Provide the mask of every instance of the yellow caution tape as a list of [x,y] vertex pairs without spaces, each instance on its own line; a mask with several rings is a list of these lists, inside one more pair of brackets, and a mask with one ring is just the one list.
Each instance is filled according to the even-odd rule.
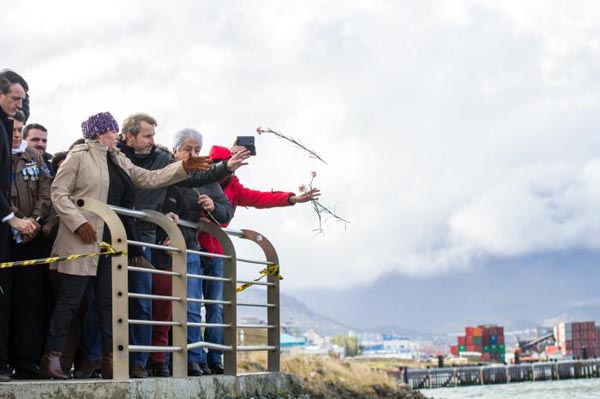
[[46,264],[62,261],[66,261],[105,255],[110,256],[126,256],[128,251],[115,251],[110,244],[103,242],[99,245],[102,252],[98,253],[79,254],[59,256],[37,259],[20,261],[0,263],[0,269],[3,269],[20,266],[28,266]]
[[[258,277],[253,280],[254,282],[258,282],[266,276],[277,276],[280,281],[284,278],[279,274],[279,265],[275,264],[273,265],[267,265],[267,267],[260,272],[261,276]],[[248,283],[244,283],[236,287],[236,293],[240,293],[255,284],[249,282]]]

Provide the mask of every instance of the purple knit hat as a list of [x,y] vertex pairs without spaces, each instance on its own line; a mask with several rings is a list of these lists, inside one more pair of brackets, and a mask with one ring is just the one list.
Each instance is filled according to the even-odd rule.
[[84,139],[94,139],[98,135],[106,133],[110,131],[119,131],[119,126],[113,116],[108,112],[102,112],[95,115],[91,116],[85,121],[81,125]]

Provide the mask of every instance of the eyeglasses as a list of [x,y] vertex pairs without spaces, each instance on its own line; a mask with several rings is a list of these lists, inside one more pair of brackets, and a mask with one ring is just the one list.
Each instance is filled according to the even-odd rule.
[[43,138],[35,137],[30,139],[31,141],[36,142],[41,141],[45,143],[47,142],[47,139]]

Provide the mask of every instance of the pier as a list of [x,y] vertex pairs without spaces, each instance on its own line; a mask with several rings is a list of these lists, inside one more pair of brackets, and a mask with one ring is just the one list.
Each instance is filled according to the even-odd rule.
[[532,381],[543,381],[588,378],[600,378],[600,358],[591,360],[581,360],[529,363],[531,364],[507,365],[465,366],[441,368],[417,369],[402,368],[398,371],[387,372],[393,377],[404,383],[413,389],[419,389],[481,385],[512,383]]

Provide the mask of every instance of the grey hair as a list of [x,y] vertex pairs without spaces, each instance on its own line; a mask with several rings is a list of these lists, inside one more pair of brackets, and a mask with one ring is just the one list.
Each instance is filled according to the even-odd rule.
[[185,128],[175,133],[173,145],[173,149],[176,150],[180,149],[184,144],[185,138],[191,138],[198,142],[198,143],[202,148],[203,141],[203,137],[201,133],[194,129],[190,128]]

